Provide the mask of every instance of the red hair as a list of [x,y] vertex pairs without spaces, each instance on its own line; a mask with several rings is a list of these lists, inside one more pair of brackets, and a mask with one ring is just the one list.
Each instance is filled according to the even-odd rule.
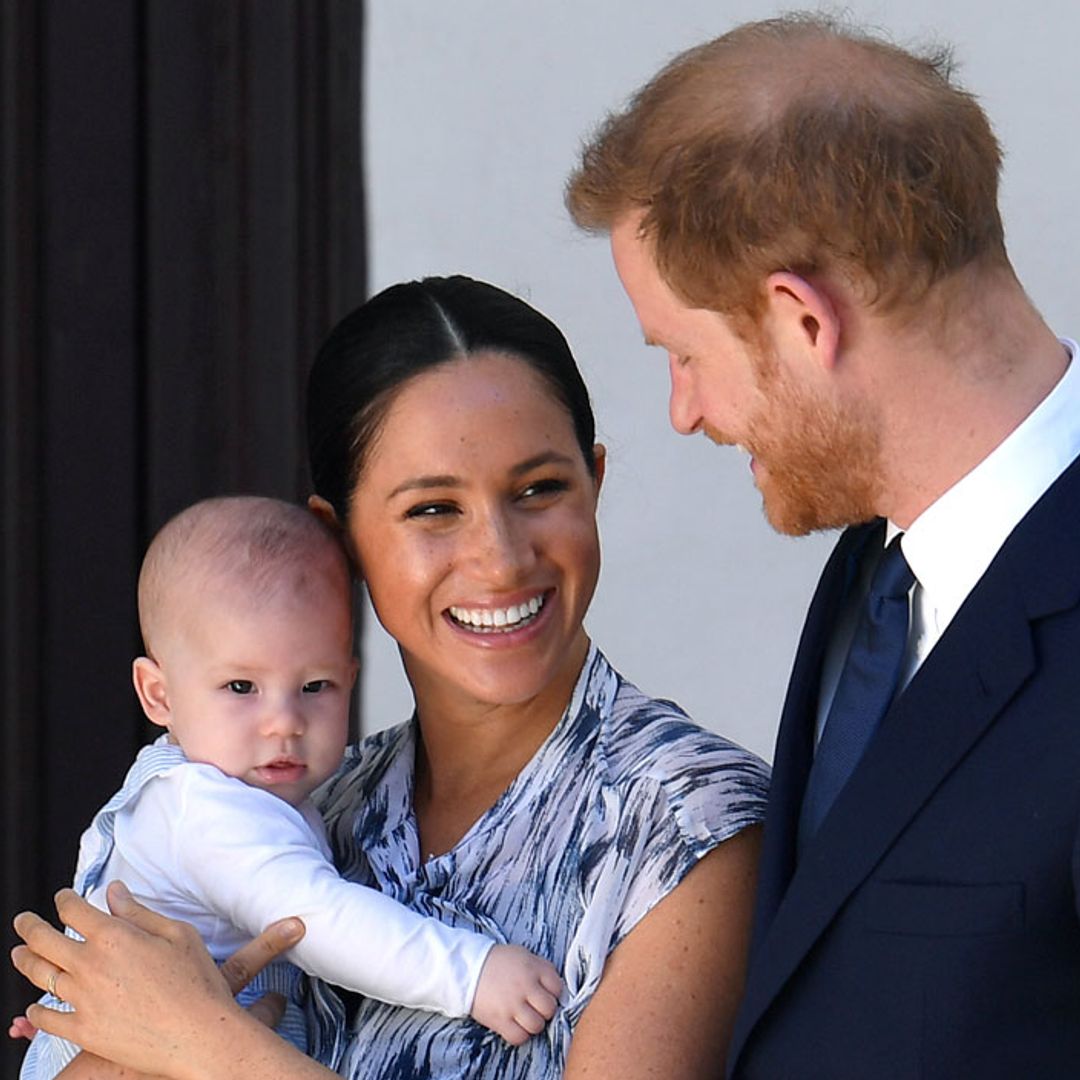
[[885,312],[913,307],[933,285],[970,264],[1008,266],[997,199],[1001,152],[988,120],[975,98],[954,84],[949,53],[917,56],[823,15],[793,15],[746,25],[676,57],[633,97],[625,111],[610,115],[585,149],[567,188],[566,203],[576,222],[587,230],[606,231],[629,213],[642,212],[641,231],[652,242],[659,271],[688,304],[754,319],[760,313],[766,276],[777,270],[845,279]]

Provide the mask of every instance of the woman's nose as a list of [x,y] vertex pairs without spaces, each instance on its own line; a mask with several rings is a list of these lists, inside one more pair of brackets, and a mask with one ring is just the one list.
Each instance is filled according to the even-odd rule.
[[669,416],[672,427],[680,434],[688,435],[697,432],[701,425],[701,416],[693,379],[680,357],[669,353],[670,394],[669,403]]
[[515,584],[534,563],[536,555],[532,533],[528,521],[511,510],[502,509],[486,514],[479,518],[473,531],[473,557],[483,578],[498,584]]

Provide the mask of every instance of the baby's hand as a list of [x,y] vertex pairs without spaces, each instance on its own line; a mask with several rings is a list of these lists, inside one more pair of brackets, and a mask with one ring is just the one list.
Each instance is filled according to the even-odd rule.
[[38,1031],[29,1021],[25,1016],[18,1016],[13,1019],[9,1027],[9,1038],[16,1039],[22,1038],[31,1041]]
[[520,1045],[542,1030],[555,1013],[563,984],[560,976],[552,964],[519,946],[497,944],[489,951],[482,968],[471,1012],[472,1018],[500,1035],[511,1045]]

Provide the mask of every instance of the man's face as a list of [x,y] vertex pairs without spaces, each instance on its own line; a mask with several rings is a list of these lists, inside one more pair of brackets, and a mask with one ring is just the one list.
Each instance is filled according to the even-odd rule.
[[869,407],[844,403],[829,395],[823,382],[791,370],[763,333],[759,345],[738,335],[731,320],[712,310],[688,307],[674,293],[657,271],[649,242],[638,235],[639,215],[623,218],[611,232],[611,245],[617,272],[637,314],[647,342],[668,350],[671,381],[669,412],[673,427],[682,434],[701,432],[720,445],[738,445],[750,454],[753,476],[763,498],[766,516],[777,531],[796,535],[873,518],[879,476],[877,428]]

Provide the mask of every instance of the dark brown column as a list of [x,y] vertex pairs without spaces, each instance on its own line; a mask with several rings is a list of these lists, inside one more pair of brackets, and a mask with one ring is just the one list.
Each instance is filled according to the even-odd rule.
[[[0,7],[2,415],[2,579],[3,745],[2,912],[5,946],[11,945],[10,915],[24,906],[44,910],[54,889],[70,881],[78,834],[118,782],[146,733],[130,689],[129,664],[138,647],[133,585],[144,543],[165,518],[192,500],[218,492],[255,491],[299,499],[307,490],[302,438],[302,391],[307,365],[322,334],[362,296],[364,263],[360,169],[360,0],[184,0],[167,3],[6,0]],[[32,998],[32,990],[3,964],[1,1009],[9,1016]],[[15,1076],[17,1057],[4,1041],[1,1074]]]

